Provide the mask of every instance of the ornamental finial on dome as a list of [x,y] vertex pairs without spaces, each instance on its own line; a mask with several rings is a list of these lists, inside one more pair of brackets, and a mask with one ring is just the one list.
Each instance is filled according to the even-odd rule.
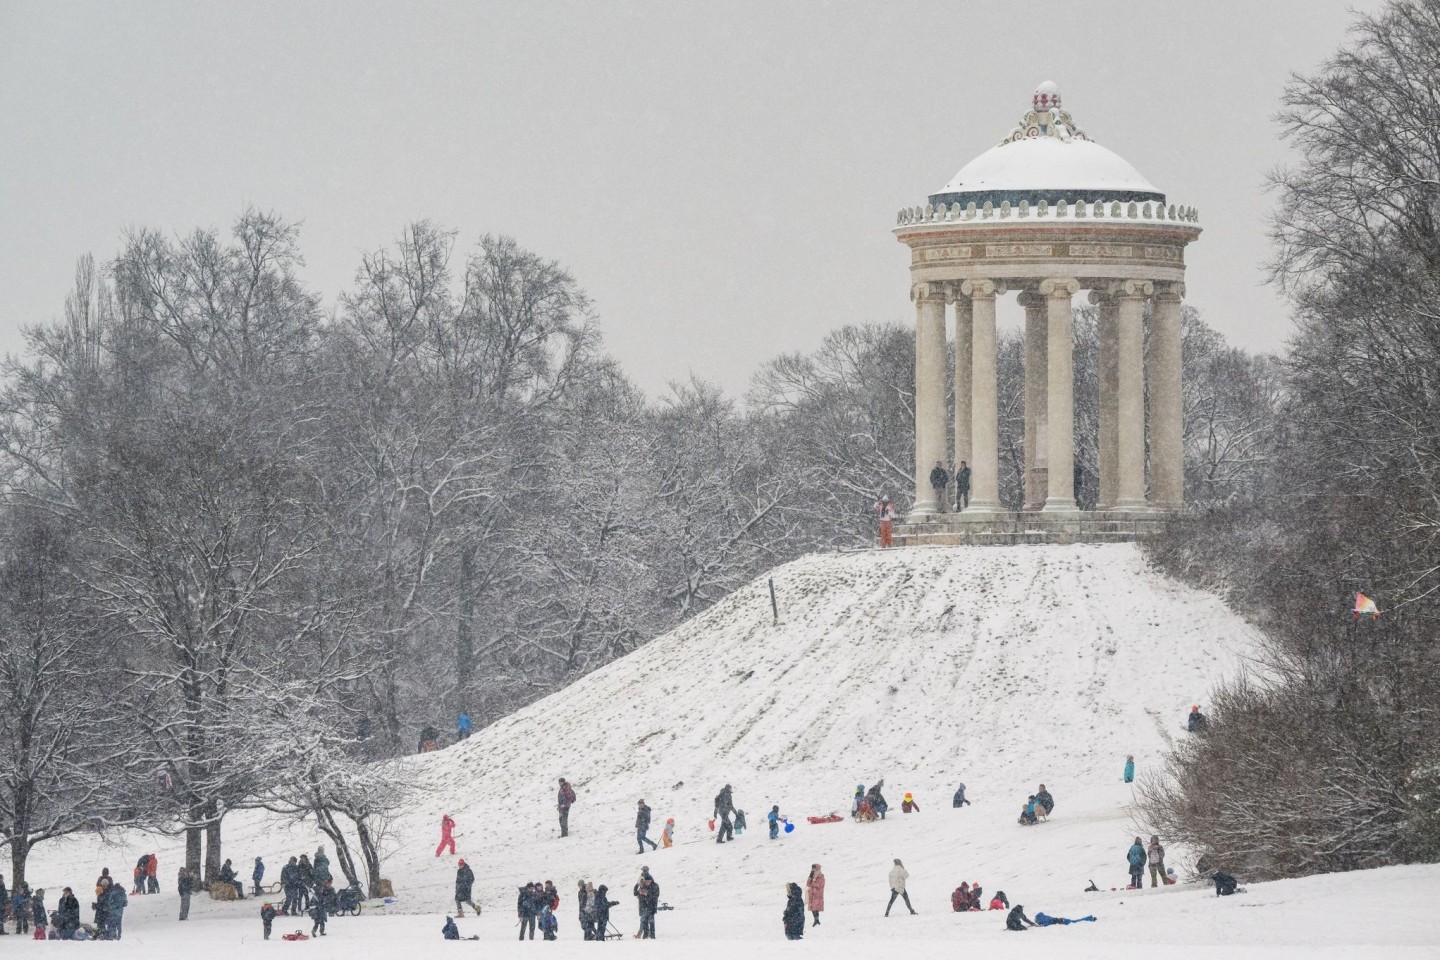
[[1076,139],[1089,141],[1089,137],[1075,125],[1069,114],[1061,108],[1061,96],[1056,83],[1046,80],[1037,87],[1032,97],[1032,109],[1021,119],[1019,123],[999,144],[1002,145],[1020,140],[1042,137],[1052,137],[1065,141]]

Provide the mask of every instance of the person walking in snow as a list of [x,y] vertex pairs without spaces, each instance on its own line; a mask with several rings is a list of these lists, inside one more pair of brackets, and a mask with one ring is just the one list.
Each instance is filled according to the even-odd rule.
[[675,822],[673,818],[667,818],[665,825],[662,829],[662,847],[668,849],[672,847],[674,842],[673,838]]
[[903,898],[906,906],[912,916],[917,913],[911,904],[906,886],[909,874],[899,858],[894,858],[893,866],[889,873],[888,878],[891,895],[885,913],[887,918],[897,898]]
[[941,461],[937,460],[930,473],[930,481],[936,505],[936,512],[945,513],[948,502],[947,491],[950,477]]
[[1208,718],[1202,714],[1198,705],[1192,705],[1192,710],[1187,721],[1187,732],[1194,734],[1202,734],[1208,731]]
[[791,882],[786,884],[787,902],[781,917],[786,940],[799,940],[803,938],[804,930],[804,907],[801,890],[798,884]]
[[813,919],[812,927],[820,925],[820,915],[824,910],[825,879],[819,863],[813,863],[805,885],[806,906],[811,912]]
[[262,858],[258,856],[254,858],[254,865],[252,870],[253,896],[263,896],[262,881],[265,871],[265,867]]
[[462,710],[457,716],[456,721],[457,737],[457,741],[464,740],[470,736],[472,729],[472,719],[467,711]]
[[735,810],[734,827],[734,836],[742,835],[748,827],[745,811],[742,809]]
[[1156,887],[1166,880],[1166,870],[1164,862],[1165,851],[1158,839],[1158,835],[1152,835],[1146,852],[1152,888]]
[[733,802],[732,787],[727,783],[717,795],[715,799],[713,816],[719,820],[719,827],[716,842],[723,843],[728,839],[733,841],[735,834],[732,819],[736,812]]
[[880,548],[889,548],[893,546],[893,525],[897,516],[888,496],[881,496],[875,505],[879,520]]
[[775,804],[767,815],[767,819],[769,835],[769,839],[773,840],[777,838],[779,834],[781,820],[781,816],[778,804]]
[[452,855],[456,853],[454,836],[455,820],[447,813],[442,815],[440,842],[434,854],[438,857],[448,848],[448,852]]
[[902,796],[902,813],[907,814],[911,812],[919,812],[920,809],[917,802],[913,799],[912,794],[907,792]]
[[970,498],[971,474],[972,472],[966,461],[962,460],[959,467],[955,473],[956,497],[956,508],[958,512],[969,507]]
[[658,845],[648,837],[648,831],[651,821],[651,809],[642,798],[638,801],[637,814],[635,824],[638,853],[644,855],[646,842],[650,844],[652,850],[658,849]]
[[1135,764],[1133,755],[1127,755],[1127,759],[1123,771],[1123,778],[1125,783],[1133,783],[1135,772]]
[[1016,932],[1023,932],[1027,927],[1033,927],[1037,925],[1025,915],[1022,905],[1018,904],[1010,910],[1006,920],[1006,927],[1007,931]]
[[317,895],[313,898],[309,912],[312,919],[311,937],[326,935],[326,924],[328,916],[327,908],[322,897]]
[[1140,836],[1136,836],[1132,845],[1127,854],[1127,861],[1129,865],[1130,881],[1130,888],[1140,889],[1143,885],[1143,877],[1145,865],[1147,861],[1147,852]]
[[576,794],[571,786],[564,777],[560,777],[557,795],[557,804],[556,808],[559,814],[560,836],[563,838],[568,837],[568,821],[570,809],[576,800]]
[[647,867],[642,867],[641,875],[632,892],[637,897],[641,929],[637,937],[643,939],[656,939],[655,924],[655,916],[659,902],[659,886],[649,872]]
[[455,882],[455,893],[456,915],[464,918],[463,906],[470,905],[477,918],[481,912],[479,907],[474,904],[472,894],[475,877],[473,871],[463,858],[459,860]]
[[953,797],[952,804],[952,808],[960,808],[966,805],[971,805],[965,795],[966,787],[965,783],[960,783]]

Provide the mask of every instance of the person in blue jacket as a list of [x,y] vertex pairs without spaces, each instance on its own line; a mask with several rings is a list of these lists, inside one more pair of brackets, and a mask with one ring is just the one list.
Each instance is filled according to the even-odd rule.
[[471,733],[472,729],[472,719],[467,711],[461,711],[458,715],[456,721],[457,735],[457,739],[462,740],[467,739]]
[[103,895],[107,902],[107,920],[106,931],[102,934],[102,938],[119,941],[122,937],[124,912],[128,904],[128,898],[123,883],[113,883]]
[[261,886],[265,870],[262,858],[258,856],[254,860],[254,865],[252,873],[252,879],[254,888],[253,893],[256,896],[264,895]]
[[459,940],[460,936],[457,925],[451,916],[447,916],[442,931],[443,938],[447,940]]
[[1134,780],[1135,770],[1134,755],[1127,755],[1127,759],[1124,768],[1124,783],[1132,783]]
[[1142,886],[1143,876],[1147,857],[1147,853],[1141,838],[1137,836],[1127,854],[1131,882],[1130,887],[1137,888]]
[[777,839],[780,827],[780,813],[778,804],[772,806],[771,810],[767,815],[767,819],[769,831],[769,839]]

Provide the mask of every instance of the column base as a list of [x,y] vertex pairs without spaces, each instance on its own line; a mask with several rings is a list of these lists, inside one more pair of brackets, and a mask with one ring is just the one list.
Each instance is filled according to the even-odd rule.
[[1067,514],[1079,514],[1080,510],[1075,500],[1071,498],[1048,498],[1040,512],[1050,514],[1060,513]]
[[1121,513],[1141,514],[1151,512],[1151,506],[1144,501],[1117,501],[1113,506],[1109,507],[1110,511]]

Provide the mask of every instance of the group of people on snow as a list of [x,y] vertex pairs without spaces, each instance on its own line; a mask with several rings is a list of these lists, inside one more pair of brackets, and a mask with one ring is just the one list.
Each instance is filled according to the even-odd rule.
[[1054,799],[1042,782],[1036,793],[1029,796],[1020,814],[1018,822],[1022,825],[1034,825],[1040,821],[1048,818],[1054,807]]

